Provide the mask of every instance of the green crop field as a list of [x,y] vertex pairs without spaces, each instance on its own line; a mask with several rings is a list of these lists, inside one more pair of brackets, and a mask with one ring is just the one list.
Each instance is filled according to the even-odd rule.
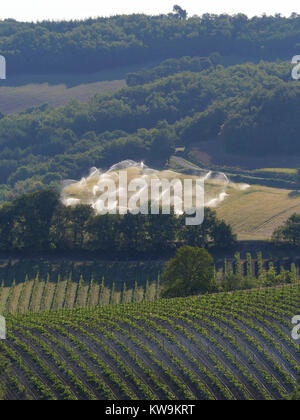
[[294,174],[294,176],[297,172],[297,169],[289,168],[264,168],[260,169],[256,169],[254,172],[267,172],[282,174]]
[[242,400],[256,399],[260,400],[281,399],[295,390],[297,379],[300,375],[299,356],[299,347],[291,338],[291,319],[299,310],[299,284],[292,286],[213,295],[125,304],[91,308],[11,315],[7,316],[7,339],[0,341],[2,369],[0,375],[3,398],[46,400],[141,399],[153,400],[157,399]]

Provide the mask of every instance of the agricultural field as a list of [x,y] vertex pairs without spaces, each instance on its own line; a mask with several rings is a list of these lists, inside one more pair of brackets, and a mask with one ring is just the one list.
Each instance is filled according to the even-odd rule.
[[116,400],[120,399],[203,400],[276,400],[285,398],[297,389],[296,382],[300,375],[299,356],[299,345],[291,339],[292,319],[300,307],[300,288],[298,284],[244,292],[224,293],[166,300],[148,301],[118,305],[99,306],[95,308],[51,311],[23,314],[7,315],[7,340],[0,341],[2,370],[0,387],[3,399],[38,400]]
[[67,279],[71,276],[73,282],[79,283],[81,275],[88,284],[93,277],[96,283],[100,283],[104,277],[105,285],[111,288],[114,282],[119,292],[123,287],[124,282],[130,290],[134,287],[135,283],[146,285],[147,280],[151,283],[156,280],[163,269],[165,262],[164,260],[110,260],[102,260],[99,258],[85,255],[73,256],[66,257],[54,256],[33,257],[31,258],[18,256],[9,258],[5,257],[0,258],[0,285],[4,282],[7,287],[10,287],[15,279],[17,284],[24,282],[26,275],[31,282],[38,276],[39,280],[44,282],[49,278],[50,282],[56,283],[59,277],[63,280]]
[[74,280],[71,272],[66,278],[58,274],[55,282],[48,273],[45,278],[41,278],[39,273],[33,278],[26,275],[24,282],[17,283],[14,279],[12,282],[1,281],[0,290],[0,314],[34,312],[78,308],[88,308],[100,305],[101,306],[131,302],[137,302],[145,300],[153,300],[158,297],[160,285],[160,277],[152,281],[147,278],[141,283],[135,280],[132,286],[124,281],[114,282],[106,281],[104,276],[98,280],[92,275],[91,279],[87,279],[82,275],[80,275],[78,281]]
[[248,189],[240,191],[230,186],[227,189],[228,195],[224,201],[220,203],[217,209],[218,216],[230,224],[238,235],[238,240],[266,240],[270,239],[274,230],[281,225],[294,213],[300,213],[300,193],[291,190],[265,187],[265,186],[252,185]]
[[[8,75],[7,80],[2,80],[0,88],[0,112],[5,114],[22,112],[31,107],[39,106],[46,103],[52,106],[56,107],[64,105],[72,99],[84,102],[86,102],[96,94],[103,94],[116,91],[127,86],[126,81],[126,74],[130,72],[139,70],[142,65],[130,65],[108,70],[97,71],[88,73],[34,74],[26,74]],[[158,62],[154,61],[142,67],[152,68]]]
[[[226,193],[225,199],[217,204],[216,209],[218,217],[225,220],[225,222],[231,225],[239,240],[246,240],[263,241],[271,239],[273,231],[284,223],[292,214],[300,212],[300,191],[292,189],[296,184],[284,179],[277,179],[261,178],[262,185],[259,185],[259,180],[254,175],[271,174],[272,177],[277,176],[294,177],[296,173],[296,169],[279,168],[266,168],[254,170],[246,172],[241,170],[236,169],[233,174],[229,173],[234,170],[232,168],[226,172],[230,181],[228,185],[223,185],[223,192]],[[193,163],[196,159],[192,162],[182,157],[177,156],[173,156],[170,162],[170,167],[175,170],[182,172],[193,171],[194,175],[203,173],[204,169],[201,165]],[[263,184],[271,182],[291,184],[291,188],[284,188],[270,187]],[[246,179],[248,187],[242,183],[242,188],[239,187],[239,181],[234,181],[239,178]],[[206,195],[210,188],[209,183],[206,183]],[[217,168],[212,168],[212,172],[218,172],[222,170]]]
[[293,168],[260,168],[262,169],[257,169],[253,172],[261,172],[270,173],[285,174],[296,175],[297,173],[297,169]]
[[[161,290],[161,274],[164,269],[166,261],[115,262],[76,262],[66,261],[54,264],[50,268],[49,261],[35,261],[34,268],[36,272],[32,269],[22,278],[21,273],[25,273],[28,266],[28,261],[22,260],[9,263],[0,268],[0,314],[18,314],[43,311],[93,307],[117,304],[134,303],[145,301],[153,301],[159,299]],[[287,258],[268,259],[260,251],[255,254],[248,252],[244,255],[236,251],[234,256],[227,258],[216,258],[214,266],[214,281],[219,292],[230,291],[237,289],[241,290],[296,283],[300,281],[299,270],[300,264],[299,259],[291,256]],[[238,277],[238,282],[232,280],[232,276]]]
[[233,168],[256,171],[275,172],[283,174],[294,174],[294,172],[299,166],[299,160],[298,156],[279,154],[274,155],[270,154],[250,155],[246,153],[242,154],[237,154],[229,153],[224,146],[224,144],[217,139],[212,139],[208,141],[202,141],[193,145],[190,150],[186,150],[186,156],[196,164],[210,166],[212,165],[222,167]]
[[47,82],[41,83],[31,83],[19,86],[0,86],[0,112],[4,114],[17,113],[24,111],[29,108],[39,106],[47,103],[48,105],[56,107],[65,105],[72,99],[81,100],[79,101],[86,102],[96,94],[102,94],[115,91],[126,86],[125,80],[109,80],[105,81],[101,81],[88,83],[88,82],[75,86],[69,86],[64,83],[51,84]]

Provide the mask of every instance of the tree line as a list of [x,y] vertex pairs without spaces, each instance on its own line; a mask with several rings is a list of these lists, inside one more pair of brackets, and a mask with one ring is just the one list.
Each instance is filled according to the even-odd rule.
[[261,252],[257,252],[256,261],[253,260],[250,252],[246,253],[246,260],[242,262],[240,253],[236,253],[232,262],[224,259],[224,265],[221,269],[217,270],[212,256],[206,249],[185,245],[178,249],[175,256],[167,263],[162,275],[162,296],[167,298],[180,297],[208,293],[216,293],[265,287],[271,287],[282,284],[291,284],[299,282],[299,273],[294,262],[288,270],[281,263],[278,270],[273,261],[268,261],[267,268]]
[[300,246],[300,214],[295,214],[289,217],[287,221],[280,226],[274,230],[272,237],[273,242],[279,245],[284,244],[295,246]]
[[161,78],[185,71],[195,72],[196,73],[200,72],[204,70],[212,69],[222,62],[222,57],[219,53],[215,52],[208,57],[193,57],[185,56],[178,59],[174,58],[165,60],[158,66],[149,69],[145,68],[137,72],[128,73],[126,77],[126,82],[129,87],[150,83]]
[[110,255],[118,254],[131,255],[155,255],[160,256],[171,251],[182,244],[204,247],[214,246],[221,248],[231,247],[237,242],[230,226],[223,221],[217,219],[216,214],[212,209],[206,209],[204,224],[193,227],[185,226],[185,215],[178,217],[173,214],[167,215],[108,215],[96,215],[90,206],[82,205],[65,207],[60,201],[57,193],[50,190],[44,190],[19,197],[11,203],[3,205],[0,211],[0,250],[5,252],[18,251],[29,253],[52,251],[92,251]]

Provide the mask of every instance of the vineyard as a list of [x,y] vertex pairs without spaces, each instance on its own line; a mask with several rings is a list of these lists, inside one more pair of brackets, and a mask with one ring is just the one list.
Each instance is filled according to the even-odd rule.
[[24,282],[16,283],[15,280],[7,285],[3,280],[0,286],[0,313],[9,314],[44,311],[51,310],[55,310],[79,308],[85,308],[132,302],[139,302],[145,300],[153,300],[158,298],[160,286],[160,278],[158,274],[156,281],[151,282],[147,279],[145,284],[139,285],[136,280],[132,288],[128,288],[126,282],[116,284],[114,281],[111,286],[107,286],[104,276],[98,282],[93,276],[89,281],[82,274],[76,282],[71,273],[63,279],[59,273],[55,280],[51,280],[50,274],[47,274],[45,279],[41,278],[39,273],[33,279],[26,275]]
[[161,299],[93,307],[83,308],[53,310],[38,313],[14,314],[7,315],[7,340],[0,341],[1,353],[0,389],[4,399],[85,400],[107,399],[112,400],[124,399],[169,400],[185,399],[216,400],[269,400],[282,399],[291,394],[297,389],[297,380],[300,376],[299,353],[299,344],[291,339],[292,319],[300,310],[300,288],[298,284],[275,287],[166,300]]
[[122,261],[118,260],[112,261],[100,260],[99,257],[83,258],[66,258],[45,256],[43,257],[30,258],[22,257],[0,258],[0,284],[4,281],[7,286],[12,285],[14,279],[17,284],[24,282],[26,276],[32,280],[39,274],[40,281],[45,281],[49,276],[50,282],[56,282],[59,276],[63,279],[65,279],[72,275],[72,281],[79,282],[82,275],[87,283],[94,277],[95,281],[102,281],[103,277],[105,278],[105,285],[111,288],[114,282],[118,286],[125,282],[129,289],[134,288],[135,282],[139,284],[146,284],[147,279],[151,283],[157,279],[165,264],[165,260],[154,260]]
[[[79,265],[80,269],[84,268],[83,275],[72,264],[66,265],[63,270],[61,264],[47,272],[48,264],[35,266],[39,271],[33,275],[31,270],[22,280],[19,273],[27,267],[21,263],[16,265],[17,269],[11,265],[0,273],[0,300],[0,314],[23,314],[28,312],[55,311],[78,308],[89,308],[100,306],[155,301],[160,297],[161,285],[160,274],[164,266],[163,262],[149,263],[119,263],[119,265],[112,263],[88,267]],[[251,253],[246,253],[246,257],[242,261],[240,253],[236,253],[232,260],[224,259],[215,266],[215,277],[216,291],[227,292],[239,289],[245,290],[289,284],[299,283],[299,269],[296,264],[289,261],[274,262],[264,260],[260,251],[253,260]],[[15,280],[15,274],[19,280]]]

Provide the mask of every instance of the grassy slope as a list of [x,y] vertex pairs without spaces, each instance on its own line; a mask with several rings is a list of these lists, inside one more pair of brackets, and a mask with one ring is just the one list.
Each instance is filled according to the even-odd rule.
[[6,376],[7,393],[5,398],[62,399],[68,398],[89,399],[158,399],[280,399],[294,391],[299,373],[299,347],[290,339],[291,319],[299,307],[299,285],[265,290],[214,295],[115,306],[85,310],[76,310],[58,313],[44,313],[7,317],[8,335],[6,341],[0,341],[1,353],[11,361],[11,374]]
[[265,186],[252,186],[248,189],[243,191],[238,191],[232,188],[227,191],[229,195],[224,202],[220,204],[217,210],[218,215],[233,226],[235,232],[238,233],[239,239],[244,240],[252,239],[257,240],[270,238],[274,229],[281,225],[286,219],[294,213],[300,213],[300,194],[289,190],[264,187]]
[[293,175],[297,174],[297,169],[287,168],[264,168],[260,169],[256,169],[255,172],[277,173],[282,174],[289,174]]
[[114,69],[91,73],[79,74],[74,73],[66,74],[47,74],[41,75],[35,74],[7,75],[7,80],[0,80],[0,111],[4,114],[21,112],[30,107],[48,103],[53,106],[58,106],[66,104],[69,100],[74,98],[80,101],[86,101],[94,95],[114,91],[126,86],[125,78],[127,73],[138,71],[141,67],[150,68],[158,64],[158,62],[151,62],[144,66],[138,65],[121,67]]
[[[270,239],[274,230],[279,226],[286,221],[288,217],[295,213],[300,213],[300,192],[281,188],[274,188],[258,185],[252,185],[249,189],[241,190],[230,184],[225,191],[228,195],[224,201],[218,205],[216,210],[219,217],[230,223],[234,230],[240,240],[266,240]],[[181,172],[185,170],[188,172],[203,168],[206,165],[200,164],[199,166],[181,157],[173,156],[170,165],[173,170]],[[292,174],[296,171],[292,169],[270,169],[266,168],[257,170],[260,172],[272,172],[288,174]],[[210,190],[210,186],[208,182],[206,185],[206,195],[208,195]]]
[[4,86],[0,87],[0,111],[4,114],[21,112],[30,107],[37,106],[47,103],[52,106],[58,106],[65,105],[70,99],[76,99],[85,102],[90,98],[96,94],[114,91],[126,86],[125,80],[115,80],[113,81],[102,81],[89,83],[88,81],[79,85],[73,87],[69,87],[64,83],[53,84],[45,83],[31,83],[21,86]]
[[[186,152],[195,163],[201,163],[208,166],[215,166],[233,168],[240,168],[246,170],[259,170],[262,168],[272,171],[278,172],[278,167],[281,173],[294,173],[295,171],[288,170],[291,168],[298,168],[299,164],[299,156],[277,155],[267,154],[269,155],[253,156],[246,154],[240,155],[228,153],[225,149],[224,145],[219,139],[196,143]],[[287,168],[283,170],[280,168]]]

